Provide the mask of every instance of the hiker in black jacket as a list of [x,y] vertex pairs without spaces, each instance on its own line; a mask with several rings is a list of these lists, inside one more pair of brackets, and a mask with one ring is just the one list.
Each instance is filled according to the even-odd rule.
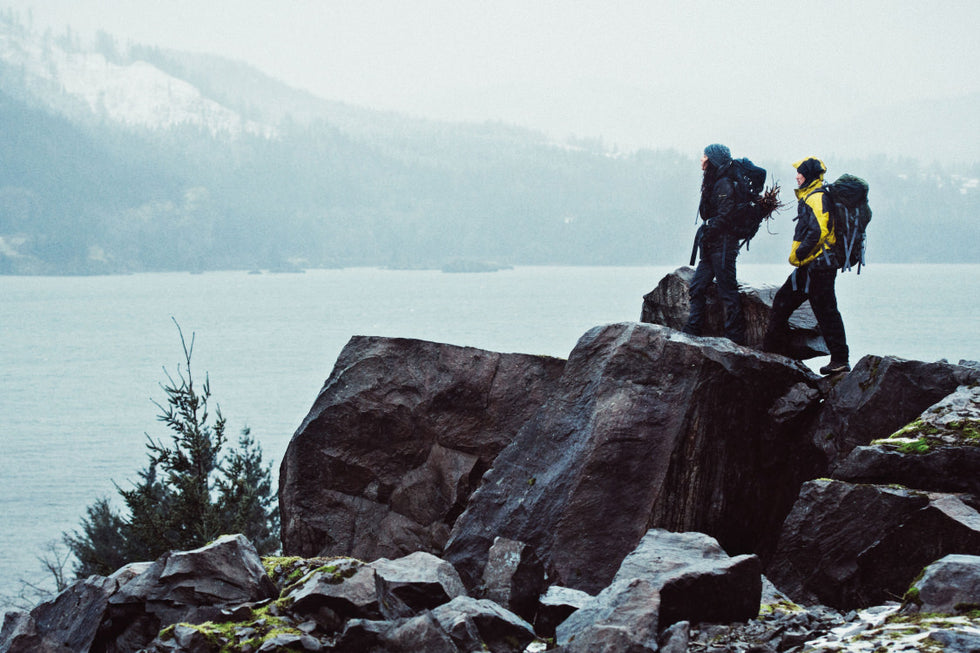
[[700,250],[700,260],[689,288],[690,314],[683,332],[693,335],[701,335],[705,317],[706,292],[713,280],[717,280],[718,293],[724,308],[725,317],[724,330],[725,336],[737,344],[745,344],[745,327],[736,277],[736,260],[739,249],[739,241],[733,232],[732,216],[735,205],[734,184],[727,173],[732,161],[729,148],[720,144],[712,144],[705,148],[701,163],[704,173],[702,182],[699,215],[703,222],[698,230],[695,241],[695,254]]

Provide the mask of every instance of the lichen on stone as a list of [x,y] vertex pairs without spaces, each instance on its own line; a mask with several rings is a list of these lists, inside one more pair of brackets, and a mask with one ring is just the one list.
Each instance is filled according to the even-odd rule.
[[918,440],[902,443],[904,444],[899,445],[898,449],[901,453],[912,454],[920,454],[927,453],[930,449],[930,442],[925,438],[919,438]]
[[[263,564],[268,574],[278,588],[284,592],[303,582],[316,572],[323,572],[336,576],[339,568],[343,566],[345,575],[340,576],[336,582],[340,582],[345,578],[350,577],[362,563],[354,558],[344,557],[322,557],[304,558],[303,557],[268,557],[263,559]],[[352,561],[349,566],[342,565],[344,561]]]

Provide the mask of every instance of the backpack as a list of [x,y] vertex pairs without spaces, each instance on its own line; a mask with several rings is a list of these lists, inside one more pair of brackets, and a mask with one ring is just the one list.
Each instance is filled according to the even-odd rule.
[[832,216],[836,242],[833,249],[839,270],[846,271],[856,266],[858,275],[864,262],[867,241],[866,228],[871,219],[872,214],[868,201],[869,186],[865,180],[850,174],[844,174],[831,184],[824,185],[824,209]]
[[767,174],[766,170],[754,164],[748,158],[732,159],[728,173],[734,184],[735,192],[735,206],[732,216],[732,226],[733,232],[740,242],[746,244],[755,236],[763,220],[768,214],[762,207],[760,202]]

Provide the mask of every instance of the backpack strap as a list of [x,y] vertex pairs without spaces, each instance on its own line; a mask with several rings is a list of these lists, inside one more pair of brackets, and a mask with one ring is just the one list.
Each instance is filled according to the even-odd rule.
[[[852,229],[850,211],[846,206],[838,205],[843,206],[845,223],[848,228],[848,234],[845,234],[845,238],[843,243],[844,259],[841,263],[841,271],[847,271],[851,269],[851,257],[856,237],[856,229]],[[835,231],[836,233],[836,224]]]
[[704,227],[703,223],[698,229],[696,233],[693,245],[690,261],[690,265],[693,266],[695,265],[697,258],[698,250],[703,237]]
[[817,193],[828,193],[829,191],[827,185],[821,185],[806,195],[804,197],[804,201],[812,196]]
[[[802,268],[794,268],[790,276],[791,289],[795,292],[800,292],[798,274]],[[801,291],[806,294],[809,294],[810,284],[810,278],[809,269],[807,267],[803,290]]]

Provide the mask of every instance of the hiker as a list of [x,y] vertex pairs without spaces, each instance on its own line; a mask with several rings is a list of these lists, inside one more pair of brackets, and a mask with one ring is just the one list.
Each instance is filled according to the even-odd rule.
[[733,213],[736,205],[734,184],[727,172],[732,163],[732,157],[728,147],[720,144],[711,144],[705,148],[701,161],[703,176],[698,214],[702,221],[695,238],[695,254],[699,249],[700,259],[689,288],[690,310],[689,317],[683,332],[697,336],[702,334],[705,317],[706,292],[713,280],[717,280],[718,293],[724,308],[724,335],[737,344],[745,344],[745,327],[736,277],[736,259],[739,249],[739,239],[734,232]]
[[843,322],[837,305],[835,282],[840,262],[834,247],[836,236],[822,186],[826,167],[820,159],[810,157],[793,164],[796,172],[798,206],[797,221],[789,261],[795,268],[773,298],[773,305],[763,342],[763,350],[783,354],[788,333],[788,321],[791,315],[808,298],[831,357],[830,362],[819,370],[825,375],[850,371],[849,354]]

